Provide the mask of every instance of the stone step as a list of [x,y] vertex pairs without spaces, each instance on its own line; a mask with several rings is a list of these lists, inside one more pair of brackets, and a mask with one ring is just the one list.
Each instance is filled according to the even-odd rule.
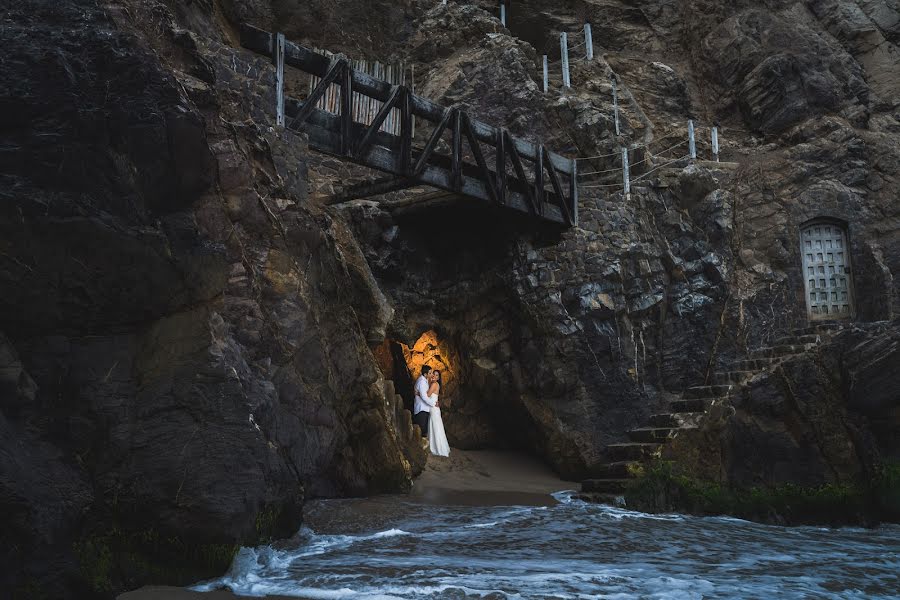
[[654,427],[670,427],[674,428],[687,426],[688,427],[694,427],[698,425],[706,413],[702,411],[698,412],[665,413],[652,415],[649,419],[649,424]]
[[669,405],[674,413],[704,413],[718,400],[722,400],[719,398],[692,398],[690,399],[685,399],[670,401]]
[[737,361],[731,365],[734,371],[751,371],[758,372],[770,369],[781,361],[779,358],[766,357],[766,358],[745,359]]
[[634,482],[634,479],[588,479],[581,482],[581,488],[582,492],[591,493],[619,493],[624,491],[630,484]]
[[651,443],[655,442],[660,443],[665,443],[675,436],[676,428],[668,428],[664,427],[660,428],[648,427],[631,430],[627,432],[628,437],[633,441],[638,442]]
[[714,381],[718,384],[728,384],[739,385],[752,378],[758,372],[754,371],[750,371],[738,370],[740,371],[719,372],[715,373],[713,377]]
[[602,479],[624,479],[637,477],[643,470],[643,466],[641,462],[635,461],[620,461],[616,462],[612,462],[601,465],[592,471],[595,478]]
[[832,321],[830,322],[822,322],[802,328],[795,329],[793,334],[800,336],[814,334],[832,333],[841,330],[849,324],[844,321]]
[[784,345],[758,348],[750,352],[750,358],[769,358],[786,357],[792,355],[800,354],[812,348],[815,344],[799,344],[797,345]]
[[733,387],[730,385],[706,385],[702,386],[695,386],[685,389],[682,395],[683,399],[704,398],[717,398],[726,397]]
[[660,451],[662,445],[658,443],[620,443],[608,445],[606,448],[609,458],[615,461],[641,460],[651,458]]
[[778,338],[773,345],[777,346],[792,345],[815,344],[820,343],[821,339],[821,334],[817,333],[808,333],[810,334],[794,335]]

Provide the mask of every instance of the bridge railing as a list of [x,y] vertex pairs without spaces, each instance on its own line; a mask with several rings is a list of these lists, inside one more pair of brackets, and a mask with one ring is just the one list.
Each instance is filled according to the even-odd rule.
[[[337,56],[327,57],[284,39],[283,35],[270,33],[245,24],[241,30],[241,43],[245,48],[273,58],[276,63],[279,112],[276,119],[290,128],[307,132],[311,147],[406,179],[413,185],[422,183],[531,214],[539,218],[568,226],[577,225],[578,188],[576,161],[547,150],[544,146],[512,136],[506,129],[493,127],[475,119],[459,108],[448,108],[416,95],[403,85],[391,84],[354,69],[348,59]],[[283,96],[284,68],[285,64],[319,78],[318,84],[306,99],[301,100]],[[356,93],[381,103],[378,113],[368,124],[354,120],[353,100]],[[341,88],[340,105],[336,114],[317,108],[317,104],[333,83]],[[421,147],[414,145],[413,116],[436,125]],[[380,130],[393,110],[399,111],[399,136]]]

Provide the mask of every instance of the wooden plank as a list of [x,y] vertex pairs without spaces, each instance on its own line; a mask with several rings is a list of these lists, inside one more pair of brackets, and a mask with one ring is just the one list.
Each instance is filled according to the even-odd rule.
[[490,171],[485,160],[478,140],[474,136],[468,116],[461,112],[463,123],[463,129],[476,163],[480,170],[491,200],[495,202],[499,202],[499,199],[495,183],[495,177]]
[[526,194],[529,194],[529,210],[534,214],[540,213],[537,204],[537,197],[534,193],[533,187],[529,186],[525,171],[516,147],[512,142],[512,137],[508,132],[504,130],[504,134],[506,138],[506,149],[512,162],[514,171],[518,177],[525,185]]
[[579,203],[578,193],[577,168],[577,160],[572,159],[572,163],[570,179],[570,191],[569,198],[572,208],[572,223],[576,228],[578,225]]
[[[416,182],[465,195],[480,200],[490,202],[489,194],[484,183],[480,178],[461,173],[458,185],[454,185],[452,173],[448,169],[434,165],[427,165],[421,174],[416,178]],[[396,150],[374,145],[369,148],[366,154],[358,159],[359,163],[370,168],[398,175],[400,167]],[[309,141],[310,147],[329,154],[340,155],[340,142],[336,133],[313,124],[318,119],[310,118],[305,128]],[[527,195],[510,189],[507,206],[522,212],[531,213],[530,200]],[[548,204],[542,216],[545,220],[560,224],[566,224],[558,207]]]
[[506,154],[505,150],[506,144],[504,130],[497,128],[497,138],[495,144],[496,154],[495,165],[497,178],[498,198],[499,203],[506,203],[507,189]]
[[438,142],[452,115],[452,111],[448,109],[444,109],[444,114],[429,138],[413,170],[413,174],[417,175],[424,169],[427,162],[433,153]]
[[546,194],[544,188],[544,169],[543,146],[539,146],[537,150],[537,159],[535,162],[535,174],[534,185],[537,210],[542,214],[542,210],[546,199]]
[[326,202],[331,205],[388,193],[405,189],[419,185],[418,181],[404,177],[389,176],[385,178],[359,183],[346,187]]
[[344,61],[341,81],[340,106],[341,140],[342,154],[349,156],[352,148],[352,86],[353,70],[348,61]]
[[331,64],[327,73],[319,82],[311,95],[309,96],[290,123],[289,128],[293,129],[297,129],[316,109],[315,105],[325,94],[331,83],[341,72],[341,65],[340,61],[336,61]]
[[545,157],[544,163],[547,167],[548,173],[550,177],[551,185],[555,193],[559,208],[567,224],[572,225],[572,219],[569,208],[567,205],[567,198],[563,190],[556,170],[553,166],[548,157]]
[[412,116],[410,110],[410,91],[404,87],[400,87],[402,95],[400,101],[400,134],[401,142],[400,157],[401,169],[403,173],[408,173],[411,167],[412,139]]
[[397,101],[401,93],[401,89],[396,86],[388,100],[383,104],[364,135],[357,148],[356,153],[361,154],[365,152],[368,147],[374,140],[377,133],[378,133],[392,108]]

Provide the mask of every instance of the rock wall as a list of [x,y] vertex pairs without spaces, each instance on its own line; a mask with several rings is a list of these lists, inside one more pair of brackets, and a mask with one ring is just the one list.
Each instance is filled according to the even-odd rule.
[[225,44],[231,32],[209,2],[171,9],[163,3],[136,3],[102,8],[90,0],[47,2],[32,0],[15,7],[1,36],[11,49],[3,65],[3,146],[17,151],[4,157],[0,279],[3,341],[0,472],[5,590],[24,597],[82,597],[159,581],[185,584],[224,571],[236,547],[296,532],[304,496],[359,494],[408,489],[413,470],[388,423],[392,414],[354,302],[361,290],[351,271],[355,247],[331,217],[308,206],[305,139],[272,129],[272,71],[268,63]]
[[[408,433],[397,435],[395,408],[377,348],[411,348],[429,330],[453,375],[445,421],[457,447],[508,446],[538,454],[566,477],[581,477],[603,461],[603,449],[678,393],[753,346],[806,323],[799,230],[810,219],[826,217],[845,223],[849,238],[857,321],[894,319],[900,299],[893,275],[900,270],[898,12],[894,1],[788,2],[524,0],[511,8],[507,29],[500,25],[491,2],[226,0],[162,1],[28,0],[10,9],[0,35],[9,51],[0,71],[8,85],[0,94],[0,290],[0,506],[5,590],[58,597],[117,590],[147,582],[183,583],[223,571],[235,547],[296,531],[303,497],[405,490],[423,458]],[[684,138],[686,120],[721,124],[724,160],[739,163],[650,171],[662,161],[636,150],[633,193],[627,198],[614,186],[581,189],[579,227],[563,232],[523,230],[522,223],[474,204],[426,210],[397,209],[421,189],[326,208],[327,197],[366,175],[358,168],[308,152],[303,136],[273,128],[273,69],[267,60],[239,49],[236,26],[243,21],[283,31],[294,40],[354,56],[415,65],[417,92],[575,157]],[[739,441],[718,477],[735,482],[776,476],[765,465],[738,461],[739,448],[771,443],[771,455],[821,465],[821,472],[856,473],[844,449],[822,450],[789,426],[796,409],[774,411],[766,428],[753,429],[759,405],[814,407],[772,378],[738,403],[730,430]],[[886,336],[863,330],[837,354],[785,375],[828,395],[833,412],[812,413],[806,430],[845,439],[833,415],[867,399],[859,380],[878,380],[874,360],[852,357],[867,339],[893,357]],[[594,23],[595,61],[573,60],[573,88],[541,92],[539,58],[562,31],[579,31],[584,18]],[[878,455],[896,454],[893,420],[858,425]],[[611,75],[619,80],[622,135],[612,132]],[[895,398],[877,395],[877,411],[895,411]],[[796,469],[783,466],[775,479],[802,477]]]

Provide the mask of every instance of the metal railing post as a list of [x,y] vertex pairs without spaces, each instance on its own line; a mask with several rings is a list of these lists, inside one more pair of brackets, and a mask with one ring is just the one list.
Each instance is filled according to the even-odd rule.
[[617,136],[620,135],[620,124],[619,109],[617,93],[617,87],[615,74],[611,80],[612,93],[613,99],[614,119],[615,133]]
[[283,33],[276,33],[274,53],[274,61],[276,65],[276,125],[280,127],[285,127],[284,79],[285,37]]
[[719,148],[718,129],[718,125],[714,124],[712,128],[711,138],[713,158],[715,162],[719,162]]
[[570,79],[567,34],[566,32],[562,32],[560,36],[560,40],[562,64],[563,85],[567,88],[571,87]]
[[548,56],[549,55],[543,55],[543,91],[548,93],[549,83]]
[[593,60],[594,56],[591,23],[585,23],[584,28],[585,41],[586,49],[586,58],[588,61]]
[[693,120],[689,120],[688,126],[689,146],[689,154],[691,159],[695,160],[697,156],[696,153],[696,145],[694,124]]
[[624,187],[624,192],[627,197],[630,193],[630,180],[629,157],[629,152],[627,147],[623,147],[622,150],[623,179]]

